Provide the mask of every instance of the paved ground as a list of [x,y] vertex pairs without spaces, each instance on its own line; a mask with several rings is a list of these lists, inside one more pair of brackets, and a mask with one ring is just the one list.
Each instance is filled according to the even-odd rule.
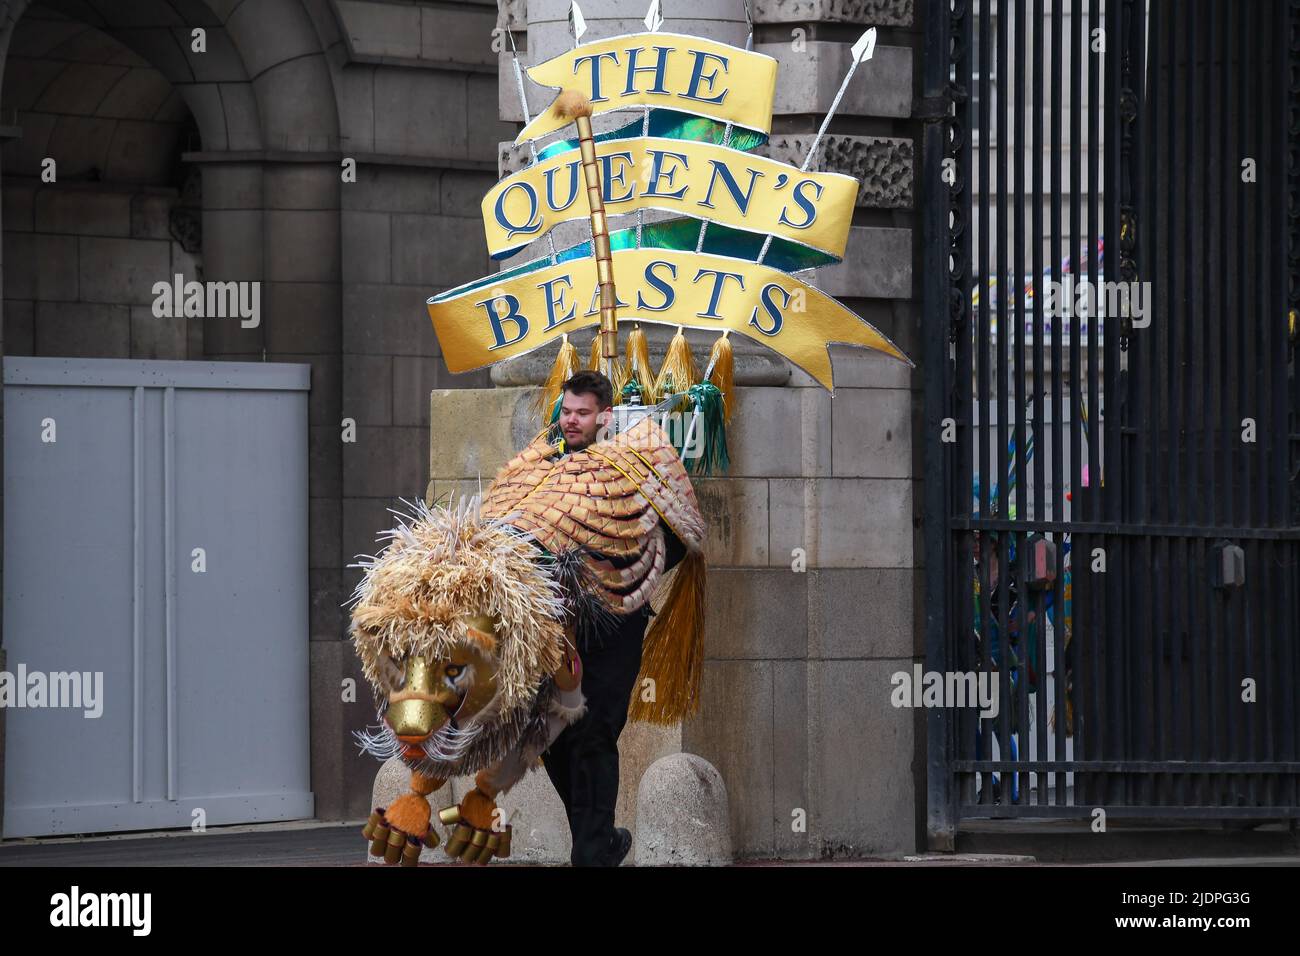
[[[70,839],[58,838],[0,841],[0,867],[54,866],[63,867],[126,866],[364,866],[365,843],[360,834],[363,820],[345,823],[293,823],[214,828],[200,835],[186,830]],[[1040,863],[1029,855],[977,853],[950,855],[923,854],[901,860],[859,860],[794,863],[783,861],[746,861],[742,866],[916,867],[921,866],[1057,866],[1061,863]],[[1133,866],[1300,866],[1300,855],[1275,856],[1239,855],[1208,858],[1126,860],[1104,865]]]
[[82,840],[34,839],[0,842],[0,866],[235,866],[290,865],[330,866],[364,864],[365,844],[360,832],[364,821],[344,824],[302,824],[215,828],[200,834],[186,830],[87,838]]

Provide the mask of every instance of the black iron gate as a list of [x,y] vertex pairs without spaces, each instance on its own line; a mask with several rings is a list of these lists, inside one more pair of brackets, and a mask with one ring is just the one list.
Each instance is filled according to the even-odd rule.
[[[929,711],[929,830],[941,846],[965,818],[1002,817],[1287,818],[1300,817],[1300,438],[1296,311],[1300,295],[1300,0],[942,0],[927,6],[925,184],[927,473],[944,479],[927,483],[927,668],[945,681],[949,706]],[[999,706],[951,706],[954,691],[979,690],[981,680]]]

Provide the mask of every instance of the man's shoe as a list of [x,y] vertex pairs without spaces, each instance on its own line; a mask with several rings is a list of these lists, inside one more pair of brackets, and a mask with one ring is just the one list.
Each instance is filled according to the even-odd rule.
[[619,867],[630,851],[633,841],[630,831],[625,828],[615,828],[611,864]]

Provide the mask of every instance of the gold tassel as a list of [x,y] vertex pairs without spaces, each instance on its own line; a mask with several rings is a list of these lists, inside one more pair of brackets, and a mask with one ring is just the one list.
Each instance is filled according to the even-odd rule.
[[535,400],[535,411],[540,416],[543,427],[549,425],[551,412],[555,401],[561,393],[563,383],[581,368],[578,350],[569,342],[567,333],[562,336],[562,343],[551,370]]
[[621,404],[620,398],[622,390],[629,380],[629,375],[626,359],[620,357],[615,361],[613,371],[615,376],[612,380],[614,404]]
[[[690,552],[678,566],[668,594],[660,610],[654,616],[643,645],[642,665],[628,714],[629,719],[668,726],[696,714],[699,709],[703,656],[703,640],[705,621],[706,565],[702,552]],[[644,701],[639,690],[647,679],[652,682],[654,700]]]
[[734,352],[728,337],[729,329],[725,329],[712,348],[708,365],[712,369],[707,379],[718,388],[722,395],[725,423],[730,424],[733,405],[734,373]]
[[628,375],[623,384],[635,377],[642,388],[641,403],[645,405],[656,405],[655,377],[651,369],[648,348],[648,341],[638,322],[628,336],[627,351],[627,369]]
[[598,330],[592,340],[589,354],[589,358],[587,368],[596,371],[601,371],[601,337]]
[[655,394],[660,397],[666,397],[666,388],[670,375],[673,392],[682,392],[699,382],[699,372],[681,326],[670,342],[655,385]]

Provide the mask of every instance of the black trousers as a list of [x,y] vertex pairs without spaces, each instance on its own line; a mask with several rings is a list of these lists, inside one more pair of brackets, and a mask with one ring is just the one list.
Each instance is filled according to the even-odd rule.
[[641,663],[642,641],[649,620],[648,607],[629,616],[616,630],[586,642],[580,651],[583,665],[582,689],[588,709],[582,718],[562,731],[543,756],[544,766],[565,807],[572,837],[571,863],[575,866],[612,866],[616,862],[612,857],[615,809],[619,788],[619,765],[618,740],[627,720],[627,712]]

